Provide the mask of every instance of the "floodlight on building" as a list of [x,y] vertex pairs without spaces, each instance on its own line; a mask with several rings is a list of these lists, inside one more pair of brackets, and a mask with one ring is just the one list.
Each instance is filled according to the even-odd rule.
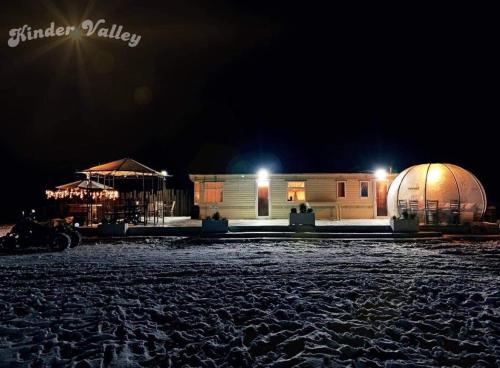
[[380,168],[374,171],[376,180],[386,180],[387,178],[388,173],[387,173],[386,169]]
[[269,181],[269,172],[267,169],[263,168],[262,168],[258,170],[257,175],[257,182],[259,186],[261,186],[268,185]]

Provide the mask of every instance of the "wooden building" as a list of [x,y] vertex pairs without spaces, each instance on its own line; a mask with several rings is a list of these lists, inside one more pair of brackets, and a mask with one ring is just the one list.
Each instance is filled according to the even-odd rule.
[[387,194],[389,185],[396,175],[392,174],[377,175],[373,173],[324,173],[302,174],[269,174],[263,170],[256,174],[225,174],[219,175],[193,174],[189,176],[194,185],[194,203],[200,207],[200,217],[205,218],[218,211],[224,217],[231,219],[242,219],[271,218],[275,219],[288,218],[291,208],[298,208],[301,203],[308,203],[313,209],[318,219],[364,219],[383,218],[387,217]]

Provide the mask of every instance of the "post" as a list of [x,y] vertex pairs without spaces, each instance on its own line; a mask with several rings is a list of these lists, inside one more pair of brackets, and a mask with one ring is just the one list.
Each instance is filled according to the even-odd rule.
[[163,176],[161,182],[162,187],[161,192],[162,192],[161,196],[162,200],[162,220],[163,226],[165,223],[165,190],[164,192],[165,186],[165,180],[166,180]]
[[146,219],[147,213],[146,199],[145,194],[145,177],[144,172],[142,176],[143,178],[142,192],[143,196],[143,207],[144,221],[144,225],[147,225],[147,217]]
[[156,225],[157,215],[156,210],[157,212],[157,198],[155,189],[154,182],[155,177],[153,175],[151,178],[151,183],[152,187],[151,192],[153,196],[153,202],[154,220],[154,225]]

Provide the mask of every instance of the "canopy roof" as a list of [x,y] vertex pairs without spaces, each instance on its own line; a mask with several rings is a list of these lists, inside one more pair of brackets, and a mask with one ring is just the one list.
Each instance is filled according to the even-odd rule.
[[79,172],[92,175],[115,176],[116,177],[139,176],[153,176],[164,177],[161,173],[146,166],[132,159],[128,158],[122,159],[110,162],[100,165],[89,168]]
[[114,188],[105,185],[91,180],[81,180],[77,181],[61,185],[56,187],[56,189],[61,190],[83,189],[88,190],[114,190]]

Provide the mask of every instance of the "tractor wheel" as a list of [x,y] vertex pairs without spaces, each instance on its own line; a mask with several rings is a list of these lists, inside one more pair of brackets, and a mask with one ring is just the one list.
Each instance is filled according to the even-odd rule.
[[75,248],[76,247],[81,243],[82,239],[82,235],[77,231],[73,231],[69,234],[71,241],[71,248]]
[[13,250],[17,248],[18,246],[16,238],[13,236],[8,236],[8,235],[0,239],[1,248],[8,250]]
[[53,249],[55,250],[62,251],[70,248],[71,244],[71,239],[67,234],[61,233],[57,233],[54,238],[52,245]]

